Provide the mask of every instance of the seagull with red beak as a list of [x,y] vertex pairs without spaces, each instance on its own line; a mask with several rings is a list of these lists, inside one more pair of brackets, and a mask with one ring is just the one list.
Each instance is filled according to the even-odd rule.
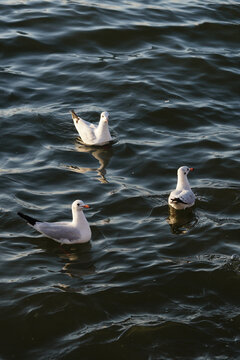
[[98,124],[99,125],[96,125],[82,119],[82,118],[78,117],[76,113],[72,110],[71,109],[71,113],[72,117],[75,127],[79,134],[83,143],[87,145],[89,145],[102,146],[107,144],[113,140],[110,133],[108,126],[109,113],[105,111],[101,113],[100,120]]
[[75,200],[72,204],[72,221],[66,222],[44,222],[31,217],[20,212],[17,214],[29,223],[28,224],[41,233],[46,236],[62,244],[84,243],[89,241],[91,237],[91,230],[83,212],[83,208],[89,208],[90,206],[85,204],[80,200]]
[[183,166],[178,169],[177,174],[177,186],[175,190],[171,192],[169,197],[168,200],[168,204],[174,208],[178,210],[188,208],[193,206],[195,202],[195,196],[191,189],[187,176],[189,172],[195,170],[192,168],[190,168],[186,166]]

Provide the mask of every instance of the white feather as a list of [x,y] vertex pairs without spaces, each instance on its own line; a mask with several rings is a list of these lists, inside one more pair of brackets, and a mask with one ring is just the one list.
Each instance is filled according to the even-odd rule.
[[169,197],[168,200],[168,204],[172,206],[173,208],[178,209],[184,209],[193,206],[195,202],[195,196],[191,189],[187,176],[189,172],[193,170],[193,168],[190,168],[186,166],[183,166],[178,169],[177,176],[178,176],[176,189],[171,192]]
[[73,121],[76,128],[83,142],[87,145],[96,145],[101,146],[106,144],[113,140],[110,134],[108,126],[108,120],[109,116],[108,112],[102,112],[101,115],[100,120],[98,125],[95,125],[89,122],[84,120],[76,115],[76,113],[72,110],[71,112]]
[[[75,200],[72,205],[72,222],[42,222],[37,220],[32,224],[28,222],[28,224],[41,233],[50,238],[58,242],[63,244],[84,243],[89,241],[91,237],[91,230],[83,212],[83,208],[90,206],[84,204],[81,200]],[[26,219],[23,214],[20,216]],[[35,220],[31,218],[29,219]]]

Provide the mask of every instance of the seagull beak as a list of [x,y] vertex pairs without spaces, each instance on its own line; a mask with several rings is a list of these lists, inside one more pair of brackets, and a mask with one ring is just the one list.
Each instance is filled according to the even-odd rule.
[[86,204],[82,206],[85,208],[90,208],[90,206]]
[[188,170],[193,171],[194,171],[194,168],[191,168]]

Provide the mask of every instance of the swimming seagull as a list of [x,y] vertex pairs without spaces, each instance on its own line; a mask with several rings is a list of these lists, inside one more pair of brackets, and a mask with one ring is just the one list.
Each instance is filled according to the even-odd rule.
[[195,170],[192,168],[190,168],[186,166],[183,166],[178,169],[177,174],[178,178],[177,182],[177,186],[175,190],[171,192],[169,197],[168,200],[168,204],[172,206],[173,208],[178,209],[184,209],[193,206],[195,202],[195,196],[191,189],[187,176],[189,172]]
[[18,215],[27,221],[28,224],[41,233],[50,238],[62,244],[84,243],[89,241],[91,237],[91,231],[82,209],[91,207],[80,200],[75,200],[72,204],[72,221],[66,222],[54,222],[50,223],[41,221],[33,218],[18,211]]
[[71,109],[72,118],[75,126],[83,142],[87,145],[96,145],[101,146],[106,144],[112,141],[113,140],[111,136],[109,131],[108,124],[109,113],[105,111],[101,113],[99,124],[97,125],[90,123],[77,116],[75,112]]

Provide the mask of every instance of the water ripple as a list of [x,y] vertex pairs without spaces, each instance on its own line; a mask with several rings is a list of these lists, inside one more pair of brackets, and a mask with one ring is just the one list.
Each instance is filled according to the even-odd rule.
[[[149,359],[232,359],[238,357],[239,287],[239,86],[239,2],[226,0],[201,2],[151,1],[89,2],[82,0],[35,2],[8,0],[0,3],[1,57],[0,105],[1,127],[1,242],[0,283],[2,327],[0,358],[44,359],[49,358],[69,359],[76,358],[92,359],[98,357],[122,359],[130,358]],[[92,205],[86,213],[93,234],[91,242],[82,246],[60,246],[29,227],[15,214],[20,210],[40,219],[55,221],[71,218],[71,204],[77,197]],[[109,148],[89,148],[80,143],[69,112],[73,108],[86,120],[97,122],[101,111],[106,110],[110,113],[109,126],[117,142]],[[168,194],[176,185],[176,170],[181,164],[196,168],[189,180],[197,199],[193,210],[177,214],[167,207]]]

